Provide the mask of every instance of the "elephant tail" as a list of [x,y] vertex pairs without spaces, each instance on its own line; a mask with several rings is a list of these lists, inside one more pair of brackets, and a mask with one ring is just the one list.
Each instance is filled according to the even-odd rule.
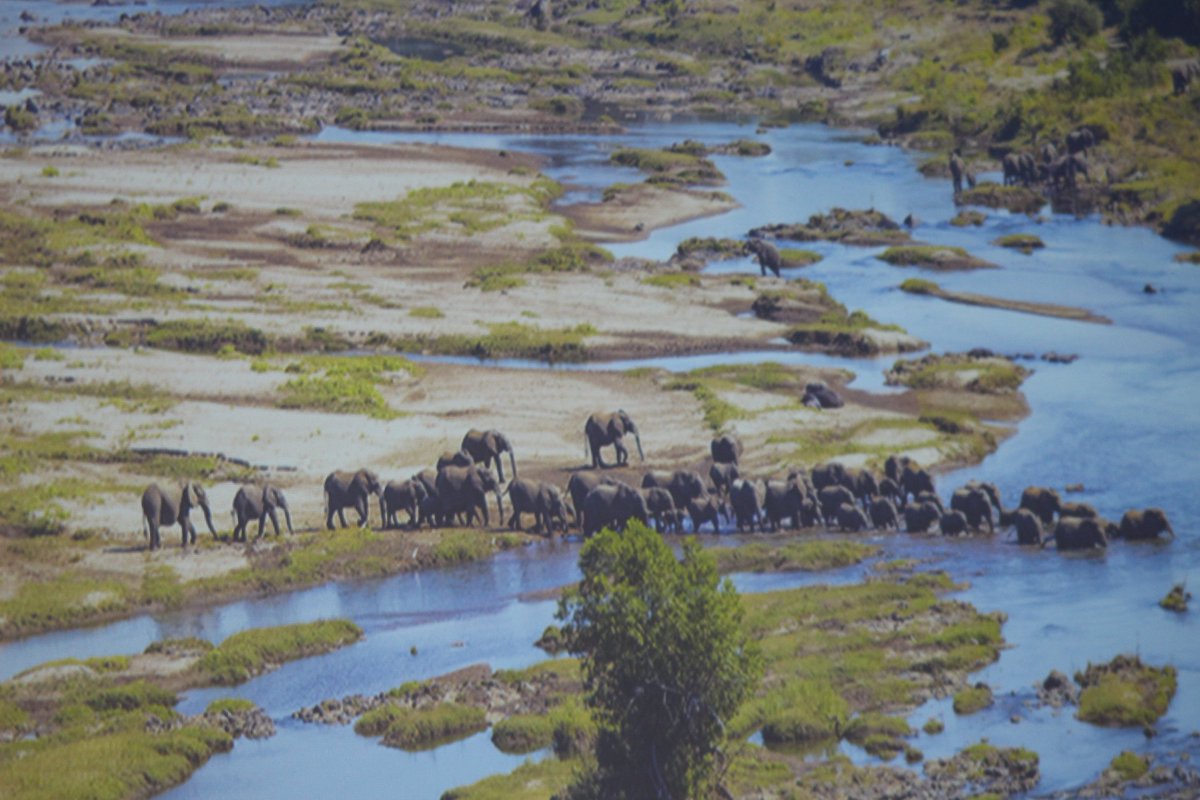
[[149,529],[149,519],[147,514],[143,512],[142,519],[142,532],[145,539],[149,540],[150,536]]

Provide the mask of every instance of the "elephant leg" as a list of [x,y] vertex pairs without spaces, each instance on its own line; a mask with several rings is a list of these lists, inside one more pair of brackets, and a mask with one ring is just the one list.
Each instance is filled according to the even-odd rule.
[[616,462],[618,466],[624,465],[628,463],[628,451],[623,442],[623,437],[619,437],[613,442],[616,453]]
[[513,512],[510,517],[507,524],[510,530],[517,530],[519,527],[519,519],[520,511],[514,508]]
[[[272,523],[274,534],[277,538],[281,535],[277,517],[277,512],[273,507],[269,512],[269,516]],[[262,532],[262,520],[260,520],[260,530],[259,535],[261,538]]]
[[601,452],[601,445],[597,442],[591,441],[590,445],[592,456],[592,469],[601,468],[599,469],[607,468],[609,465],[604,462]]
[[161,544],[160,539],[159,524],[157,519],[147,517],[149,533],[150,549],[155,550],[159,548]]

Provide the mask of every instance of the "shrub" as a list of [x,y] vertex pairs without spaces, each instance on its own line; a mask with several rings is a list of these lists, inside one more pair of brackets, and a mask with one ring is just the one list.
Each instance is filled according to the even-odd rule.
[[1078,44],[1098,33],[1102,27],[1103,19],[1101,12],[1086,0],[1054,0],[1047,10],[1050,21],[1049,31],[1055,44],[1061,44],[1069,40]]

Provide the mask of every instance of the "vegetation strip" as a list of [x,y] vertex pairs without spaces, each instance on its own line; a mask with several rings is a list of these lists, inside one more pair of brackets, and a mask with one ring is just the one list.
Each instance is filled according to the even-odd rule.
[[956,303],[1007,310],[1024,313],[1102,324],[1112,324],[1110,319],[1087,310],[1063,305],[1004,299],[975,293],[957,292],[944,289],[934,282],[915,278],[904,280],[900,286],[900,290],[913,294],[925,295]]

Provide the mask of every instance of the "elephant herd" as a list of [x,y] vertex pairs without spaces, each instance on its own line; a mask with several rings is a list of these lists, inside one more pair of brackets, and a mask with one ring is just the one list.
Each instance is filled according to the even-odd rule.
[[[592,468],[573,472],[564,491],[552,483],[518,477],[512,445],[500,431],[468,431],[458,452],[443,454],[435,469],[424,469],[406,480],[384,483],[370,470],[330,472],[324,484],[326,526],[333,530],[335,516],[346,527],[345,509],[354,509],[359,527],[368,525],[371,495],[378,497],[381,528],[401,527],[400,511],[409,527],[490,524],[489,495],[495,498],[500,522],[505,524],[503,495],[510,497],[509,529],[522,529],[522,515],[532,515],[536,532],[552,535],[575,527],[586,537],[606,527],[621,529],[631,518],[653,526],[661,533],[721,529],[722,522],[744,532],[820,527],[848,532],[889,529],[949,535],[1011,527],[1019,544],[1046,546],[1052,539],[1060,550],[1106,547],[1111,538],[1148,539],[1174,532],[1162,509],[1129,510],[1117,524],[1105,520],[1087,503],[1064,502],[1055,490],[1029,486],[1015,509],[1005,509],[996,485],[972,480],[952,493],[948,509],[942,502],[930,473],[908,456],[888,456],[881,474],[832,462],[790,472],[783,478],[749,479],[738,470],[744,446],[736,436],[724,435],[712,440],[708,480],[694,470],[647,471],[637,487],[604,473],[601,468],[628,464],[623,438],[630,433],[642,455],[639,431],[626,411],[590,415],[584,427]],[[159,526],[180,524],[184,546],[195,543],[195,528],[188,518],[192,508],[199,507],[215,537],[207,496],[199,485],[189,481],[178,500],[153,484],[142,495],[143,520],[152,550],[160,546]],[[245,541],[247,524],[257,518],[259,538],[269,517],[278,536],[277,510],[283,510],[289,534],[293,529],[286,499],[279,489],[269,484],[261,487],[242,486],[233,501],[234,541]],[[500,456],[507,451],[513,476],[505,488]],[[602,460],[601,448],[612,446],[616,453],[614,466]]]
[[1068,133],[1062,151],[1052,142],[1043,143],[1037,153],[1027,152],[1013,152],[1005,155],[1001,163],[1004,186],[1021,185],[1028,187],[1041,185],[1056,189],[1075,189],[1077,176],[1088,181],[1089,169],[1087,157],[1096,144],[1095,134],[1089,127],[1081,127]]

